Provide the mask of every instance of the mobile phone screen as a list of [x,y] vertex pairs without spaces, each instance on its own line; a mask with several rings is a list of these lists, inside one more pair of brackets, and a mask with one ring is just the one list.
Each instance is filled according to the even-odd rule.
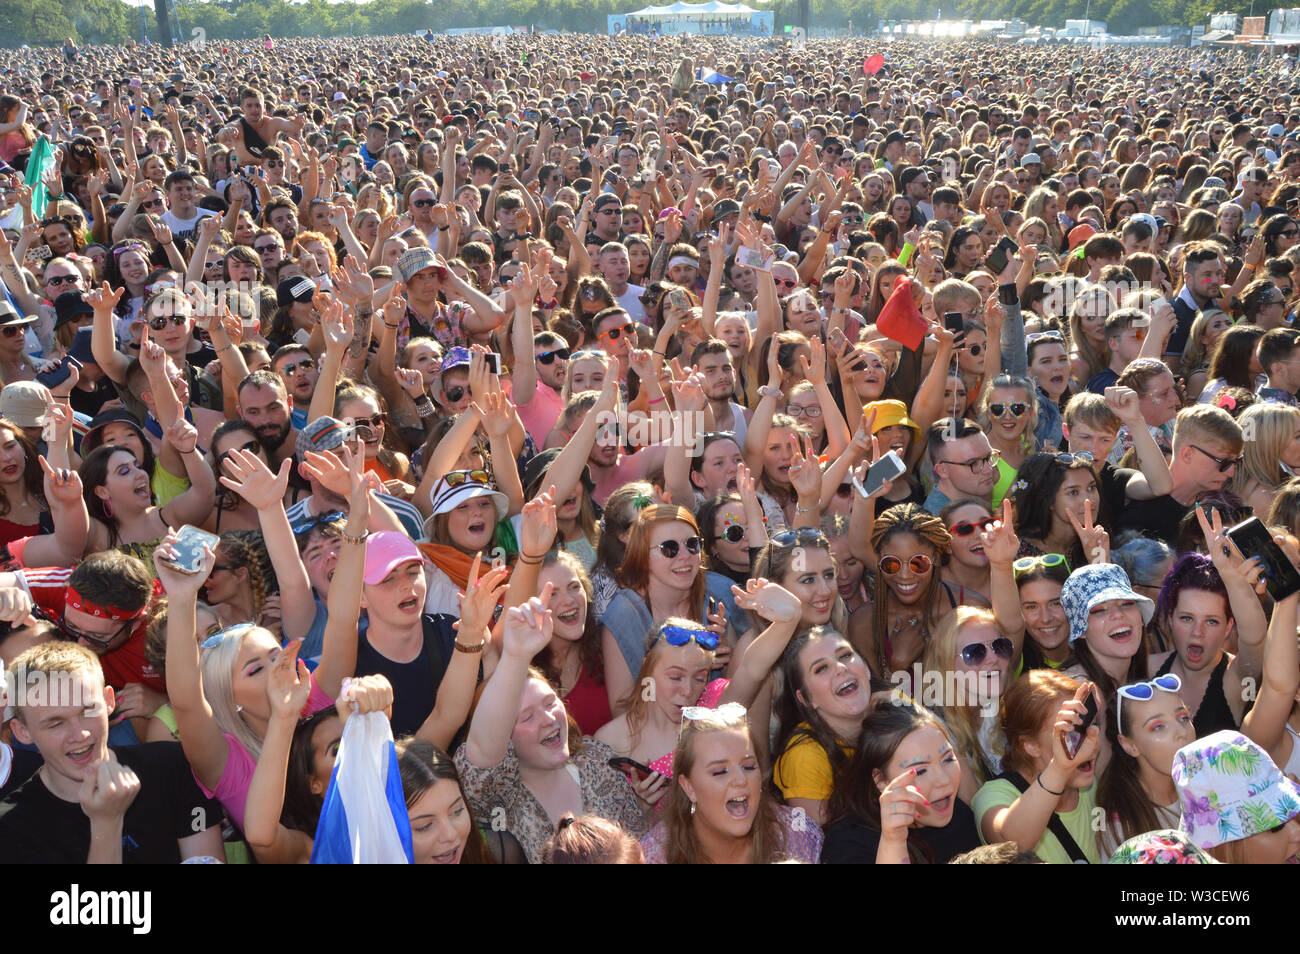
[[1258,558],[1261,564],[1268,594],[1275,602],[1300,591],[1300,574],[1274,541],[1266,526],[1256,517],[1250,517],[1228,529],[1227,534],[1244,556]]

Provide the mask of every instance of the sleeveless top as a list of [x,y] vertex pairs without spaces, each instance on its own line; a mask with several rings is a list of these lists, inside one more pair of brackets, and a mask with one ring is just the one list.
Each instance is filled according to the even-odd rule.
[[[1224,694],[1223,681],[1229,660],[1226,652],[1213,670],[1202,701],[1193,718],[1193,725],[1199,738],[1221,730],[1235,730],[1239,727]],[[1177,658],[1176,653],[1170,655],[1156,675],[1168,674],[1171,670],[1173,662]]]
[[1291,737],[1292,743],[1291,752],[1286,764],[1283,769],[1284,774],[1294,777],[1300,778],[1300,734],[1288,724],[1284,724],[1287,732]]
[[240,123],[242,129],[244,146],[247,152],[258,159],[262,158],[263,150],[269,145],[266,141],[248,121],[241,116]]

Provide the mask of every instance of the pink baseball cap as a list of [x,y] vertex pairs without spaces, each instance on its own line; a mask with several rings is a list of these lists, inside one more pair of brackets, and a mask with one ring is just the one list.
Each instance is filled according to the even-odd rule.
[[366,585],[373,585],[379,583],[399,565],[412,561],[423,562],[423,557],[415,543],[404,533],[397,531],[379,531],[369,535],[366,544],[366,556],[363,580]]

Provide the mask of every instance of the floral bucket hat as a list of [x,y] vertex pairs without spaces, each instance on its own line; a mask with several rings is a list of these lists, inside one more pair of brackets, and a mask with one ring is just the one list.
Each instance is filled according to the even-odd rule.
[[1107,864],[1220,864],[1218,860],[1196,845],[1182,831],[1175,829],[1163,829],[1136,836],[1122,843],[1110,858]]
[[1237,731],[1224,730],[1199,739],[1175,753],[1172,777],[1178,791],[1181,807],[1180,829],[1200,848],[1210,848],[1272,830],[1300,814],[1300,788],[1282,773],[1264,750]]

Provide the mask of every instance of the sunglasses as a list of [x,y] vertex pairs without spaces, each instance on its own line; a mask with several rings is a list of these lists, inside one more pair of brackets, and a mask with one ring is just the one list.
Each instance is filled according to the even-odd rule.
[[366,429],[377,430],[381,429],[385,426],[386,420],[386,415],[382,412],[369,417],[354,417],[349,419],[354,427]]
[[698,536],[691,536],[682,541],[668,539],[654,546],[667,558],[672,559],[678,556],[683,545],[690,554],[695,555],[701,552],[702,539]]
[[[418,208],[426,208],[433,207],[437,203],[432,199],[418,199],[411,202],[412,206]],[[503,209],[500,211],[508,211]]]
[[1067,466],[1071,466],[1077,463],[1084,463],[1090,466],[1094,461],[1094,457],[1090,452],[1082,451],[1081,452],[1069,453],[1062,452],[1053,455],[1057,461],[1061,462]]
[[71,286],[76,285],[81,276],[73,275],[63,275],[61,276],[56,276],[46,279],[46,284],[53,287],[57,287],[65,284]]
[[1189,445],[1215,462],[1218,468],[1221,473],[1239,465],[1244,461],[1244,456],[1238,456],[1234,458],[1221,458],[1208,452],[1196,445]]
[[962,521],[948,528],[949,533],[954,536],[963,537],[969,536],[977,531],[987,530],[994,522],[993,517],[986,517],[976,522],[966,521]]
[[[926,575],[932,570],[934,564],[930,557],[919,553],[908,560],[907,564],[916,575]],[[880,572],[888,576],[896,575],[901,572],[904,563],[900,558],[893,556],[886,556],[880,559],[878,566]]]
[[1171,673],[1157,676],[1154,680],[1132,684],[1119,687],[1117,691],[1117,723],[1122,729],[1122,701],[1127,698],[1132,701],[1148,701],[1152,699],[1156,690],[1175,693],[1181,689],[1181,679],[1175,674]]
[[622,333],[630,338],[634,338],[636,331],[634,323],[629,323],[623,326],[614,328],[600,334],[598,337],[602,339],[607,338],[611,341],[617,341]]
[[148,324],[151,329],[155,331],[159,331],[165,328],[168,322],[178,327],[185,325],[188,320],[188,316],[182,315],[174,315],[170,316],[156,316],[149,319]]
[[259,253],[264,254],[276,249],[281,248],[280,244],[275,242],[267,243],[261,245],[254,245],[253,249]]
[[537,361],[544,365],[551,365],[557,357],[563,360],[569,360],[572,351],[568,348],[562,348],[551,351],[544,352],[537,355]]
[[776,279],[775,284],[780,287],[788,289],[794,289],[797,285],[797,281],[788,279]]
[[466,388],[459,386],[448,388],[443,389],[445,397],[449,403],[455,403],[461,400],[465,393]]
[[1033,333],[1026,336],[1026,346],[1030,345],[1042,340],[1054,340],[1060,342],[1064,340],[1060,331],[1052,330]]
[[711,651],[716,649],[719,643],[719,638],[717,634],[710,631],[690,629],[684,627],[672,625],[666,625],[660,628],[659,633],[669,645],[680,647],[694,640],[701,648]]
[[452,471],[446,474],[444,478],[449,488],[454,488],[470,483],[487,484],[491,483],[491,476],[485,469],[470,469],[472,470]]
[[996,637],[991,644],[975,643],[963,647],[960,654],[963,662],[970,666],[978,666],[987,658],[989,649],[999,658],[1006,660],[1010,660],[1014,654],[1015,649],[1012,641],[1006,637]]
[[1026,414],[1028,410],[1028,405],[1023,402],[1014,402],[1009,404],[995,403],[989,405],[989,411],[990,415],[996,418],[1003,417],[1009,412],[1012,417],[1018,418]]
[[316,367],[314,360],[305,358],[297,362],[288,363],[282,367],[282,373],[292,378],[300,373],[306,373],[307,371]]
[[733,544],[739,543],[746,537],[747,529],[743,526],[739,524],[731,524],[724,528],[723,532],[714,538],[716,539],[724,539]]
[[146,209],[160,208],[164,206],[164,200],[160,199],[146,201],[141,203],[141,206]]
[[1022,557],[1012,563],[1013,575],[1016,579],[1025,574],[1039,567],[1051,567],[1064,565],[1068,574],[1070,570],[1068,562],[1063,555],[1054,553]]
[[91,634],[77,629],[70,624],[61,616],[57,617],[43,609],[37,608],[33,612],[34,616],[54,625],[62,635],[71,641],[83,641],[93,647],[100,649],[106,649],[136,625],[139,617],[133,617],[125,621],[122,626],[110,634]]

